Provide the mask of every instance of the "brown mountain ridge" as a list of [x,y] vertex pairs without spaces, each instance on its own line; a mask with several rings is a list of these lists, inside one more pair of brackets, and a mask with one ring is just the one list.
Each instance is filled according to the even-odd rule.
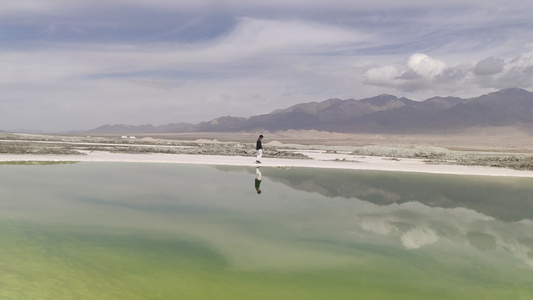
[[374,97],[359,100],[349,99],[343,100],[335,98],[319,102],[302,103],[283,109],[279,109],[267,114],[258,115],[247,118],[226,116],[197,124],[175,123],[160,126],[144,125],[139,126],[125,125],[105,125],[85,132],[90,134],[107,133],[160,133],[183,132],[235,132],[265,130],[273,132],[280,130],[313,130],[350,133],[414,133],[455,132],[474,127],[494,127],[509,126],[528,130],[533,127],[533,93],[519,88],[509,88],[477,97],[465,99],[454,97],[435,97],[422,101],[414,101],[407,98],[384,94]]

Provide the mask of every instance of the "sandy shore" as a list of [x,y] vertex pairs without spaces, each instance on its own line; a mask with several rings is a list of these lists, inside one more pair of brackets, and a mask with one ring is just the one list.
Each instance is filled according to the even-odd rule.
[[[422,159],[409,158],[393,159],[387,157],[371,156],[355,156],[348,153],[332,153],[327,151],[313,150],[296,151],[306,155],[311,159],[263,158],[260,167],[270,167],[287,168],[296,167],[365,170],[393,171],[398,172],[413,172],[447,174],[495,176],[526,177],[533,177],[533,171],[523,171],[501,168],[474,166],[448,165],[440,165],[428,164]],[[257,166],[254,156],[195,155],[187,154],[164,154],[158,153],[136,154],[93,151],[83,155],[64,155],[0,154],[0,162],[22,162],[26,161],[45,162],[61,162],[65,161],[88,162],[122,162],[155,163],[195,164],[212,165]]]

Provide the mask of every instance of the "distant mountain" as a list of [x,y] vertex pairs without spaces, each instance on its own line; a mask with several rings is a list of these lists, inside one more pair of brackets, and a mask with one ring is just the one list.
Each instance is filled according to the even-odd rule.
[[225,116],[212,120],[208,122],[202,122],[198,124],[194,127],[193,131],[210,132],[229,132],[238,130],[241,125],[246,121],[246,118],[240,117],[233,117]]
[[91,134],[113,134],[134,133],[151,133],[156,132],[156,127],[150,124],[147,125],[135,126],[124,124],[118,124],[114,125],[104,125],[94,129],[85,132]]
[[150,124],[137,126],[129,125],[125,124],[105,125],[90,130],[84,132],[90,134],[120,134],[143,133],[154,133],[177,132],[183,132],[194,131],[197,125],[186,123],[171,123],[165,125],[157,126],[157,127]]
[[276,110],[270,113],[247,118],[226,116],[198,124],[178,123],[155,127],[151,125],[134,126],[128,125],[107,125],[91,130],[87,133],[160,133],[177,132],[229,132],[263,130],[273,131],[295,129],[310,129],[351,133],[414,133],[437,132],[452,132],[474,127],[518,126],[525,127],[533,125],[533,93],[517,88],[511,88],[473,98],[464,99],[455,97],[433,97],[421,102],[386,94],[359,100],[349,99],[343,100],[335,98],[319,102],[302,103],[283,109]]
[[183,132],[192,131],[194,130],[196,125],[188,123],[184,123],[182,122],[180,123],[172,123],[155,127],[156,132],[163,132],[161,133],[170,132]]

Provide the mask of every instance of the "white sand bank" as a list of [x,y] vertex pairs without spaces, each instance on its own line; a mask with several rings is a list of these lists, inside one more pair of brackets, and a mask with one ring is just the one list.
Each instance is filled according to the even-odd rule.
[[[367,170],[372,170],[406,172],[413,172],[466,175],[503,176],[520,177],[533,177],[533,171],[521,171],[509,169],[486,167],[451,165],[437,165],[427,164],[421,159],[413,159],[403,158],[395,161],[389,158],[370,156],[357,156],[340,153],[327,153],[323,151],[300,151],[313,159],[291,159],[263,158],[261,166],[268,167],[298,167]],[[0,154],[0,162],[13,161],[58,161],[101,162],[126,162],[149,163],[167,163],[190,164],[249,166],[256,166],[255,156],[228,156],[206,155],[170,154],[129,154],[102,152],[90,152],[85,155],[30,155]]]

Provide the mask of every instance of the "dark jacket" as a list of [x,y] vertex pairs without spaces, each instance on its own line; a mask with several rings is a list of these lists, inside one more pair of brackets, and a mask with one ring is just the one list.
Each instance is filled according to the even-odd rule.
[[259,138],[256,143],[256,150],[263,149],[262,146],[261,140]]

